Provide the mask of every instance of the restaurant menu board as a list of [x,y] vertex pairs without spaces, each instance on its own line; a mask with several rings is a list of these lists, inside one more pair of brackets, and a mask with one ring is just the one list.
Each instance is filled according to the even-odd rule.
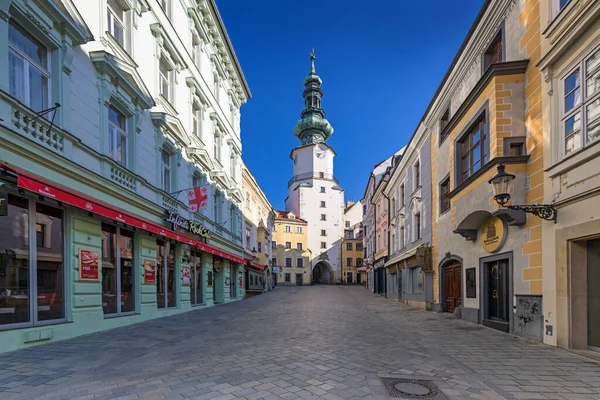
[[156,281],[156,263],[154,260],[144,259],[143,263],[144,279],[144,283],[155,283]]
[[182,284],[185,286],[189,286],[191,283],[191,274],[190,267],[188,266],[183,266],[182,269]]
[[79,280],[99,281],[100,277],[99,266],[99,253],[97,250],[79,249]]

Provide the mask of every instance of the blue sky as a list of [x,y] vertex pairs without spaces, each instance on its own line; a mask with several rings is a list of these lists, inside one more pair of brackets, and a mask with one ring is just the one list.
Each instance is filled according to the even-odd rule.
[[361,199],[368,177],[373,165],[388,157],[407,143],[480,8],[484,0],[435,0],[414,2],[401,0],[322,0],[309,2],[297,0],[217,0],[218,6],[253,96],[241,109],[243,159],[275,208],[284,209],[288,180],[293,176],[293,164],[289,156],[291,149],[301,144],[292,133],[303,106],[303,82],[310,69],[309,52],[314,46],[316,54],[316,69],[323,81],[323,108],[335,131],[327,143],[337,152],[334,172],[345,192],[346,199]]

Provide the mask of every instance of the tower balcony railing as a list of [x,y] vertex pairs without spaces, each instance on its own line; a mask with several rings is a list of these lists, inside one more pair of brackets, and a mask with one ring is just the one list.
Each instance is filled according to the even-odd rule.
[[304,173],[306,174],[301,174],[293,176],[288,182],[288,187],[294,183],[295,182],[312,178],[314,178],[334,181],[336,185],[339,185],[339,181],[337,180],[333,174],[321,173],[316,174],[312,173]]

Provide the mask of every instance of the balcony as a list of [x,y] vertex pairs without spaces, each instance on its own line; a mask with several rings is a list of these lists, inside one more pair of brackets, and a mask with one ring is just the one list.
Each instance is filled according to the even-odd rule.
[[325,173],[316,175],[312,173],[307,173],[303,174],[297,175],[291,178],[288,182],[288,187],[292,185],[294,182],[311,179],[320,179],[329,180],[333,181],[336,185],[339,185],[339,181],[335,178],[333,174],[327,174]]

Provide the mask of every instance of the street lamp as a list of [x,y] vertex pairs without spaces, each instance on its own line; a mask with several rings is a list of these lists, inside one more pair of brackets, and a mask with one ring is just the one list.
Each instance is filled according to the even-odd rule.
[[[515,178],[515,175],[505,172],[505,165],[498,165],[497,170],[497,174],[490,179],[489,182],[493,187],[494,199],[500,205],[504,207],[507,202],[511,199],[510,190],[512,186],[512,182]],[[557,220],[557,210],[551,205],[510,205],[505,208],[513,210],[520,210],[526,213],[530,213],[543,219],[556,222]]]

